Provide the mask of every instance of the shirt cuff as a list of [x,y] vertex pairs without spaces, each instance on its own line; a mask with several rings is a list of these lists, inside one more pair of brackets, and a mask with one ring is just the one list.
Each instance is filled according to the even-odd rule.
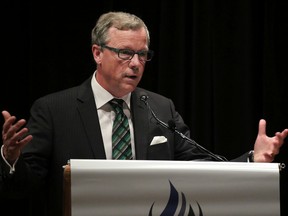
[[1,148],[1,155],[6,164],[8,165],[10,169],[9,174],[13,174],[15,171],[15,166],[18,160],[18,157],[11,167],[10,163],[6,160],[5,156],[4,158],[3,149],[4,145],[2,145]]
[[254,150],[250,150],[252,151],[249,151],[247,159],[248,164],[250,162],[254,162]]

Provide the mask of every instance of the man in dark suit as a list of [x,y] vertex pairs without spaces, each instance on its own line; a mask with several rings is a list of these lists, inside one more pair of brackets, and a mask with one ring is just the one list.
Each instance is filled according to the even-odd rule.
[[[123,111],[128,118],[130,133],[129,142],[133,159],[142,160],[216,160],[214,155],[201,150],[170,130],[158,124],[157,118],[165,122],[172,121],[178,130],[189,138],[189,129],[176,111],[172,101],[158,94],[137,87],[142,77],[146,62],[151,60],[153,53],[149,48],[150,38],[148,29],[142,20],[131,14],[119,12],[103,14],[92,31],[92,51],[94,59],[97,65],[97,69],[89,79],[79,86],[45,96],[35,101],[31,109],[31,116],[27,124],[24,119],[18,120],[7,111],[2,112],[5,121],[3,126],[2,135],[3,144],[1,150],[1,193],[8,197],[26,197],[33,198],[31,204],[36,210],[31,210],[31,215],[62,215],[62,199],[63,167],[69,159],[114,159],[112,153],[112,130],[115,113],[109,101],[115,98],[124,100]],[[267,137],[265,131],[265,121],[261,120],[259,124],[259,131],[252,154],[245,154],[236,161],[254,160],[256,162],[272,162],[288,133],[288,129],[276,133],[274,137]],[[152,112],[157,113],[157,117],[153,116]]]

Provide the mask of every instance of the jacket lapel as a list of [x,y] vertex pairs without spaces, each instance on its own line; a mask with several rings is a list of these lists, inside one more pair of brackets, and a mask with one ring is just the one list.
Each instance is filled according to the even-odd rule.
[[[102,136],[97,112],[94,98],[92,90],[90,83],[92,79],[87,79],[80,87],[79,94],[77,98],[78,108],[80,116],[82,120],[83,125],[87,134],[87,137],[91,146],[92,151],[96,159],[106,159],[106,156]],[[149,127],[149,111],[143,101],[140,100],[140,94],[144,91],[140,88],[136,88],[134,92],[132,92],[131,97],[131,105],[132,119],[134,130],[135,147],[136,157],[137,160],[143,160],[147,159],[147,150],[149,146],[149,133],[148,135]]]
[[106,159],[105,151],[101,132],[98,115],[97,112],[94,98],[91,86],[91,79],[88,79],[87,81],[83,83],[80,87],[78,98],[77,97],[78,107],[79,113],[82,120],[83,125],[87,134],[87,137],[91,146],[92,151],[96,159]]
[[134,137],[135,143],[136,159],[139,160],[143,160],[147,159],[147,150],[149,146],[149,140],[148,142],[149,136],[148,137],[149,126],[148,122],[149,124],[148,110],[146,106],[143,101],[140,100],[140,95],[143,90],[139,88],[136,88],[134,92],[132,92],[131,99],[131,106],[132,118],[134,129]]

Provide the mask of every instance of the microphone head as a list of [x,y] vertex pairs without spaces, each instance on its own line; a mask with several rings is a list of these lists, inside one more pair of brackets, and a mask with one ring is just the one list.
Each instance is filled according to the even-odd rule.
[[149,98],[148,95],[144,94],[146,93],[141,93],[140,96],[140,100],[146,103],[148,98]]

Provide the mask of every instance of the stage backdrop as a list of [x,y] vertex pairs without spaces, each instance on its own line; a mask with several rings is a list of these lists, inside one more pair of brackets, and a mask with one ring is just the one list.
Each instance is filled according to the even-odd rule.
[[113,215],[122,216],[172,216],[176,215],[183,216],[188,216],[192,215],[199,216],[219,215],[256,216],[275,216],[280,215],[279,174],[279,166],[276,162],[268,164],[264,163],[212,162],[149,161],[124,161],[102,160],[71,160],[71,194],[72,216],[92,216],[90,215],[109,216]]
[[[208,149],[229,159],[233,159],[252,149],[257,134],[259,118],[267,119],[267,134],[272,137],[276,132],[288,127],[288,93],[287,89],[288,77],[288,63],[287,59],[288,41],[288,1],[256,0],[187,0],[173,1],[161,0],[153,1],[153,5],[146,1],[116,0],[99,0],[82,2],[74,1],[31,1],[3,0],[0,8],[1,40],[1,84],[0,109],[9,111],[19,119],[29,117],[29,110],[34,100],[44,95],[80,84],[94,72],[95,66],[91,53],[90,34],[98,16],[104,12],[119,10],[134,13],[145,21],[151,33],[151,48],[156,52],[152,61],[146,64],[145,73],[139,86],[164,95],[173,100],[177,109],[191,130],[192,138]],[[288,215],[288,168],[281,172],[281,215]],[[19,208],[8,207],[9,211],[19,211],[22,216],[27,207],[27,199],[0,202],[2,209],[16,202]],[[274,161],[288,164],[288,138]],[[4,118],[0,118],[1,126]]]

